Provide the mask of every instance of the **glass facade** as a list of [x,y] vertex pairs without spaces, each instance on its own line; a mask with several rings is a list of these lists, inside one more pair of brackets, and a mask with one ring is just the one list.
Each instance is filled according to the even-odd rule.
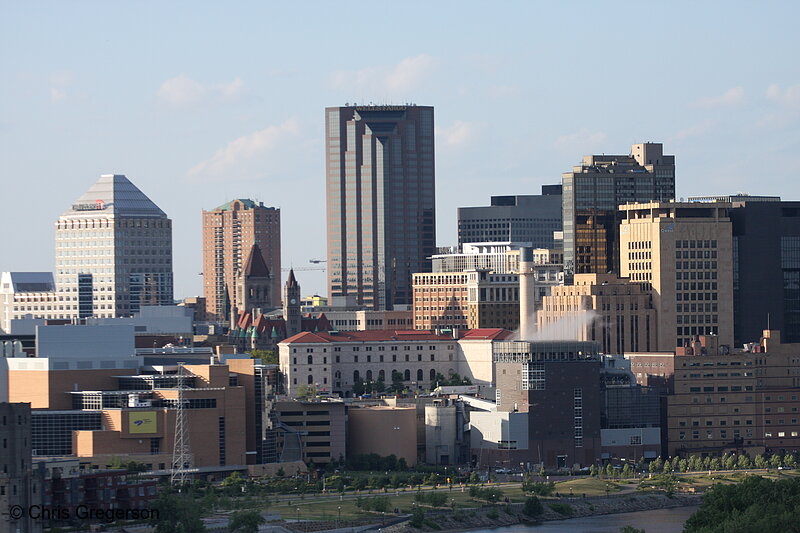
[[36,456],[59,456],[72,454],[72,430],[102,430],[102,413],[98,411],[32,411],[32,453]]
[[783,236],[780,244],[781,254],[781,265],[783,281],[783,300],[784,324],[783,341],[791,343],[800,342],[800,236]]
[[328,228],[328,280],[330,296],[354,295],[359,304],[375,310],[392,309],[394,305],[409,305],[412,298],[411,273],[431,271],[429,258],[435,251],[435,226],[433,108],[421,106],[350,106],[326,109],[327,224]]

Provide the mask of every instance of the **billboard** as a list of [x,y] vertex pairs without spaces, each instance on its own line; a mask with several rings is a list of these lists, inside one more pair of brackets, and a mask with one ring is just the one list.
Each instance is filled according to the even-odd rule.
[[156,413],[152,411],[128,411],[129,423],[129,434],[149,434],[157,432],[157,426]]

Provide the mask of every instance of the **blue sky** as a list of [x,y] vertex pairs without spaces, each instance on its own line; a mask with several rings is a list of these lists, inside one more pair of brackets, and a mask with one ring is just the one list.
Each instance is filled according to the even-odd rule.
[[[0,270],[53,270],[53,221],[102,173],[124,173],[173,218],[176,298],[201,292],[201,213],[235,197],[252,197],[282,209],[284,266],[309,266],[308,259],[325,257],[323,107],[351,102],[432,104],[436,109],[437,235],[440,246],[456,242],[456,206],[487,204],[492,194],[534,194],[589,153],[627,153],[633,142],[660,141],[676,158],[677,196],[747,192],[800,200],[800,40],[796,26],[800,13],[798,2],[269,2],[4,2],[0,4]],[[304,293],[325,293],[325,277],[321,272],[297,273]]]

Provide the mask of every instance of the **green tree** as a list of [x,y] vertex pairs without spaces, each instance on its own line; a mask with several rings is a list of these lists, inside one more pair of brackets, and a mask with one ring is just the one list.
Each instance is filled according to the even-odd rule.
[[233,514],[230,520],[228,528],[230,532],[253,533],[257,533],[260,525],[266,522],[264,518],[258,511],[240,511]]
[[250,351],[251,358],[256,359],[260,359],[262,364],[279,364],[279,359],[277,354],[272,350],[261,350],[255,349]]
[[371,499],[372,503],[371,507],[373,511],[380,512],[387,512],[391,509],[391,504],[389,498],[385,496],[377,496]]
[[471,472],[468,478],[467,482],[471,484],[476,484],[480,482],[480,478],[478,474],[479,473],[472,471],[474,472]]
[[621,528],[620,527],[619,533],[646,533],[646,529],[639,529],[629,525],[627,525]]
[[555,482],[538,482],[530,480],[527,480],[522,483],[522,490],[527,493],[535,494],[543,497],[552,495],[555,491]]
[[655,473],[660,472],[663,468],[663,462],[660,456],[654,460],[649,463],[648,467],[648,471],[651,473]]
[[297,398],[306,400],[311,399],[317,397],[318,393],[317,389],[315,385],[307,385],[303,384],[298,386],[296,394]]
[[686,459],[682,458],[683,459],[678,460],[676,469],[680,472],[686,472],[688,469],[688,462]]
[[596,465],[595,464],[591,464],[593,465],[590,465],[590,476],[597,476],[598,474],[598,470]]
[[672,472],[672,465],[669,459],[665,460],[662,468],[662,472],[666,474]]
[[631,478],[633,474],[633,472],[629,464],[627,463],[623,466],[622,473],[622,477],[626,479]]
[[533,517],[537,517],[541,515],[544,511],[542,504],[536,496],[531,496],[525,499],[522,511],[526,516]]
[[365,394],[366,389],[363,381],[359,378],[354,381],[354,383],[352,388],[352,392],[354,396],[361,396]]
[[756,468],[760,469],[767,468],[767,462],[763,454],[757,454],[754,460],[754,464]]
[[423,526],[425,519],[425,512],[420,507],[415,507],[412,512],[411,517],[409,523],[412,527],[419,528]]
[[736,456],[731,454],[726,457],[725,456],[723,462],[725,470],[732,470],[736,468],[737,464],[737,460]]
[[702,463],[696,455],[691,455],[688,462],[688,467],[690,471],[696,471],[701,469],[702,467]]
[[794,469],[797,467],[797,461],[794,455],[790,454],[785,457],[785,458],[784,462],[787,467]]
[[715,471],[722,469],[721,468],[721,463],[719,458],[715,457],[714,457],[710,459],[709,469]]
[[749,456],[743,453],[738,456],[737,460],[737,464],[738,468],[743,469],[747,469],[752,468],[752,462],[749,457]]
[[778,454],[773,454],[771,457],[769,462],[771,467],[776,469],[781,466],[782,466],[782,457]]
[[198,533],[207,531],[201,519],[202,513],[201,507],[192,495],[184,493],[176,493],[166,490],[161,492],[154,504],[153,508],[157,510],[156,517],[151,520],[151,524],[155,526],[155,533]]

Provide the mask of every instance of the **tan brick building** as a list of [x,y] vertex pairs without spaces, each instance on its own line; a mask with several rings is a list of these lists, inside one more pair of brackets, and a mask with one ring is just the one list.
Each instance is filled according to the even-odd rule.
[[236,199],[209,211],[203,211],[203,280],[208,320],[225,320],[235,297],[234,289],[237,272],[242,269],[253,244],[257,244],[260,249],[267,267],[273,279],[271,293],[276,306],[281,294],[281,261],[280,210],[248,199]]
[[800,446],[800,344],[781,344],[779,331],[765,331],[760,342],[749,346],[748,351],[730,354],[725,348],[720,349],[714,337],[702,337],[687,347],[678,348],[675,359],[675,393],[668,397],[668,454],[673,455],[721,455],[726,452],[746,451],[751,455],[767,452],[796,452]]
[[622,205],[622,221],[620,227],[620,274],[650,291],[658,322],[657,351],[669,351],[688,342],[694,335],[718,335],[720,345],[733,346],[733,294],[732,229],[728,211],[732,205],[721,202],[709,203],[654,202]]
[[537,314],[538,335],[552,334],[554,338],[568,338],[558,335],[563,328],[567,334],[576,335],[575,340],[599,342],[603,353],[610,354],[621,354],[627,351],[652,351],[657,344],[657,328],[656,313],[652,306],[650,295],[639,285],[612,274],[575,274],[574,285],[552,287],[550,295],[543,298],[542,308]]

